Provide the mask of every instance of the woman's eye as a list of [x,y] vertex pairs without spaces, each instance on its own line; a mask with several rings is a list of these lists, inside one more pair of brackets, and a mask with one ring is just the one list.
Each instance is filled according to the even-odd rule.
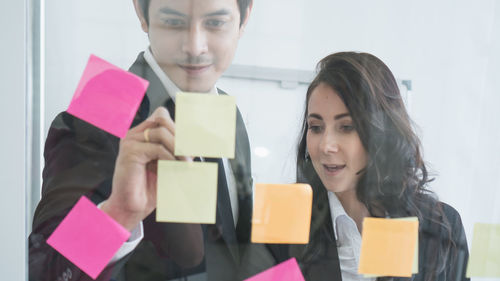
[[341,127],[341,131],[346,132],[350,132],[354,130],[355,129],[353,125],[342,125]]
[[321,127],[321,126],[314,125],[310,125],[308,129],[312,132],[315,133],[320,133],[322,128]]

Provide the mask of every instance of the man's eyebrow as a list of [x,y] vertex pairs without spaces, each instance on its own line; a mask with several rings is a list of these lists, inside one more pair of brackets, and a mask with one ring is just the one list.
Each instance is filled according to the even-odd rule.
[[187,15],[182,13],[178,11],[167,7],[164,7],[159,10],[159,11],[164,14],[171,15],[175,15],[185,17],[187,17]]
[[308,118],[313,118],[321,120],[323,120],[322,116],[318,114],[314,113],[310,113],[312,114],[309,114],[307,118],[310,119]]
[[217,10],[217,11],[205,14],[204,17],[220,16],[229,15],[231,12],[229,10],[225,9],[219,9],[221,10]]
[[338,120],[344,118],[344,117],[348,117],[351,115],[348,113],[341,113],[343,114],[339,114],[334,117],[334,120]]
[[[183,17],[187,17],[187,15],[178,11],[167,7],[164,7],[159,10],[159,11],[164,14],[181,16]],[[208,13],[204,15],[204,17],[208,17],[219,16],[229,15],[231,13],[229,10],[225,9],[221,9],[214,12]]]

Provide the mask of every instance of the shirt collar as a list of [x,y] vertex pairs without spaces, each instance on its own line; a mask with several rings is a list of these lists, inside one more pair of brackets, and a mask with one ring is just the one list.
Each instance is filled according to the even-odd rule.
[[[170,98],[175,102],[176,95],[180,92],[183,92],[177,86],[165,73],[161,68],[154,57],[149,47],[144,51],[144,57],[146,61],[157,76],[165,88]],[[214,94],[218,94],[218,92],[215,85],[214,86],[209,93]],[[155,108],[158,106],[163,105],[167,98],[166,96],[162,103],[161,103],[152,107]]]
[[340,217],[345,216],[349,217],[345,211],[341,203],[338,199],[334,192],[328,191],[328,196],[330,209],[332,220],[334,232],[336,239],[338,239],[337,230],[337,219]]

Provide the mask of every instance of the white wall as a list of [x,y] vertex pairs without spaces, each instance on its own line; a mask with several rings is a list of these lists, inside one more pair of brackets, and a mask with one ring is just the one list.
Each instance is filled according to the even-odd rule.
[[[500,223],[500,181],[497,175],[500,171],[500,152],[496,148],[500,140],[500,117],[496,110],[500,103],[500,36],[500,2],[493,0],[446,0],[440,1],[376,0],[255,0],[253,14],[236,56],[234,63],[296,69],[313,70],[317,61],[329,53],[347,50],[370,52],[384,60],[398,78],[411,79],[413,83],[410,112],[419,129],[425,156],[437,178],[432,187],[443,201],[450,203],[461,213],[470,243],[474,222]],[[130,65],[138,52],[147,46],[147,39],[140,29],[130,1],[125,4],[120,0],[99,1],[95,0],[75,1],[53,0],[47,1],[46,46],[46,129],[55,115],[67,106],[90,53],[94,53],[124,68]],[[271,151],[267,158],[253,157],[256,181],[292,181],[293,151],[302,110],[305,87],[285,91],[272,82],[240,81],[224,77],[218,85],[236,96],[248,127],[253,148],[266,147]]]
[[[496,109],[499,103],[500,75],[500,3],[495,1],[307,1],[256,1],[252,18],[236,58],[236,63],[305,69],[313,69],[315,63],[324,56],[335,51],[352,50],[370,52],[378,56],[388,64],[398,78],[412,79],[413,85],[410,112],[420,129],[425,155],[436,178],[432,186],[442,200],[451,204],[461,212],[470,242],[474,222],[500,223],[500,181],[496,175],[500,170],[500,153],[495,147],[500,141],[499,116]],[[280,109],[296,102],[295,91],[289,101],[277,101],[273,117],[285,115],[293,120],[294,115]],[[245,88],[246,95],[257,96],[256,100],[246,99],[246,106],[255,111],[260,106],[261,98],[253,87]],[[249,130],[256,127],[263,131],[267,123],[265,119],[257,124],[251,124]],[[270,140],[278,152],[283,150],[280,141]],[[273,123],[268,129],[272,131],[275,127]],[[263,138],[259,132],[254,138]],[[281,11],[278,16],[273,11]]]
[[97,0],[81,0],[77,1],[55,0],[46,1],[46,68],[45,131],[46,133],[54,117],[60,112],[67,108],[90,54],[94,54],[101,57],[118,66],[127,69],[133,62],[139,52],[148,46],[146,35],[141,30],[133,8],[132,1],[114,0],[101,1]]
[[25,56],[26,52],[26,6],[25,1],[1,1],[0,6],[0,24],[2,37],[8,44],[0,44],[0,53],[2,65],[0,69],[0,103],[3,107],[0,111],[0,126],[3,132],[0,144],[0,153],[2,160],[0,164],[0,185],[2,192],[0,199],[0,217],[3,225],[0,232],[0,269],[2,280],[22,281],[26,279],[26,178],[27,172],[25,166],[27,144],[26,139],[27,118],[26,113],[26,73],[27,73]]
[[[304,94],[307,90],[307,85],[300,85],[294,89],[284,89],[280,87],[279,83],[273,82],[252,81],[228,78],[224,78],[216,85],[236,97],[237,103],[245,121],[250,140],[252,155],[252,171],[255,183],[295,183],[295,177],[296,147],[298,143],[302,119],[304,103]],[[259,148],[267,150],[268,154],[258,153]]]
[[[369,52],[375,54],[388,64],[398,78],[411,79],[413,83],[410,113],[419,127],[424,149],[425,157],[437,178],[432,187],[442,200],[460,210],[470,243],[474,222],[500,223],[500,181],[496,174],[500,171],[500,153],[496,147],[500,140],[500,116],[496,110],[500,102],[500,52],[500,2],[493,0],[469,1],[406,1],[392,0],[366,1],[275,0],[255,2],[253,15],[234,62],[245,64],[302,69],[313,69],[318,60],[332,52],[350,50]],[[267,112],[273,117],[284,115],[293,120],[293,116],[281,108],[288,108],[288,101],[275,101],[273,96],[268,98],[275,102],[275,109]],[[260,106],[261,99],[249,100],[245,100],[255,112]],[[260,112],[261,122],[253,127],[267,126],[269,116]],[[269,140],[277,150],[282,150],[280,139]],[[246,93],[256,96],[254,88],[243,88]],[[291,96],[295,103],[295,91]]]

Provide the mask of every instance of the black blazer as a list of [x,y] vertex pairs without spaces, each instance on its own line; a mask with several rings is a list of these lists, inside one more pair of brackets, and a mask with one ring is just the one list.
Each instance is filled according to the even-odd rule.
[[[423,214],[424,220],[419,222],[419,273],[409,278],[379,278],[383,280],[416,280],[420,281],[429,280],[451,281],[468,280],[465,276],[468,257],[468,249],[465,234],[459,213],[449,205],[434,200],[428,197],[428,204],[433,207],[424,209]],[[292,257],[296,257],[306,280],[310,281],[333,280],[342,280],[338,254],[331,218],[331,214],[327,202],[320,204],[315,202],[315,209],[319,206],[324,210],[315,214],[321,214],[312,218],[312,225],[316,223],[321,226],[312,231],[309,245],[273,245],[269,246],[276,260],[280,262]],[[445,217],[434,216],[430,210],[435,208],[441,208]],[[438,251],[439,246],[451,244],[450,251],[443,253]],[[451,224],[451,237],[446,230],[441,223],[446,220]],[[440,264],[445,256],[447,261],[445,264]],[[307,246],[315,250],[306,250]],[[439,274],[433,275],[438,270]]]
[[[84,195],[97,204],[107,199],[111,192],[112,177],[119,146],[118,138],[87,123],[63,111],[57,116],[50,127],[44,150],[45,164],[43,175],[42,198],[35,212],[32,232],[29,238],[29,280],[65,280],[64,277],[72,276],[70,280],[92,280],[86,275],[65,258],[46,244],[46,240],[80,197]],[[171,248],[177,243],[166,239],[172,231],[176,230],[177,224],[156,223],[154,212],[144,220],[144,238],[134,251],[121,260],[105,269],[97,280],[167,280],[200,273],[204,274],[206,280],[240,280],[257,273],[270,266],[274,262],[266,248],[261,245],[251,245],[249,241],[251,224],[252,200],[252,186],[250,152],[248,137],[239,109],[237,115],[236,147],[235,158],[229,161],[236,180],[239,205],[238,225],[235,230],[233,221],[227,221],[227,213],[231,213],[229,201],[218,195],[217,210],[217,225],[202,225],[204,245],[202,262],[198,265],[183,267],[176,263],[176,256],[172,256]],[[150,107],[149,96],[153,93],[168,96],[165,89],[158,78],[149,66],[141,53],[129,71],[150,81],[147,92],[135,117],[132,127],[145,120],[154,109]],[[186,253],[187,258],[191,254],[195,257],[200,253]],[[223,171],[219,168],[219,179]]]

